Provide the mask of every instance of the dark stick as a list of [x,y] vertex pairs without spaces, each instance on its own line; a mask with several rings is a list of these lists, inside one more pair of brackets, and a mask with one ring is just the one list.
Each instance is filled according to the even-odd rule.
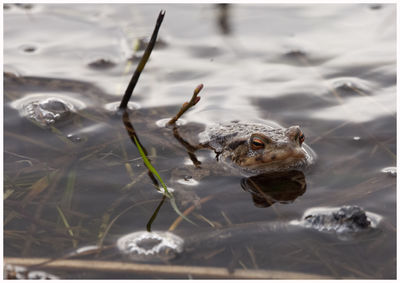
[[148,232],[151,232],[151,226],[158,214],[160,209],[162,206],[166,198],[166,197],[164,194],[161,201],[159,204],[151,217],[146,226]]
[[165,11],[161,10],[157,19],[156,25],[150,40],[140,61],[131,79],[127,88],[120,104],[119,109],[122,110],[126,109],[129,101],[137,82],[139,79],[140,75],[144,68],[149,58],[156,41],[159,29],[163,20],[165,13]]

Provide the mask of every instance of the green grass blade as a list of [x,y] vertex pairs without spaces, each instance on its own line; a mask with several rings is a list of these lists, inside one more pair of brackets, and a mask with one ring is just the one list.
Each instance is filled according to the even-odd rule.
[[156,170],[152,165],[147,157],[138,140],[136,136],[132,134],[132,136],[142,158],[146,166],[150,171],[158,180],[162,186],[164,190],[164,193],[170,200],[171,205],[177,214],[187,221],[195,225],[197,225],[189,219],[184,215],[182,213],[177,206],[173,195],[169,192],[167,187],[160,176]]
[[56,208],[66,228],[67,228],[70,235],[72,237],[74,236],[73,231],[72,231],[68,222],[64,214],[59,206],[56,206]]

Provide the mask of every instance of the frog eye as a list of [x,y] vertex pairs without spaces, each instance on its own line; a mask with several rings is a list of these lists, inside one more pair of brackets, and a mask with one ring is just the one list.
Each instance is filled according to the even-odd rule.
[[253,137],[251,141],[251,147],[254,151],[255,150],[261,149],[265,147],[264,141],[257,137]]
[[300,145],[304,142],[305,138],[304,134],[302,132],[299,136],[299,141]]

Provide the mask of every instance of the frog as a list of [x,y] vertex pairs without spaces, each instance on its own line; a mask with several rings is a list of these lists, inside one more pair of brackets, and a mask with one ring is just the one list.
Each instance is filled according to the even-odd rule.
[[[304,193],[306,186],[303,171],[307,171],[316,161],[316,154],[305,142],[305,136],[299,125],[295,125],[285,128],[272,121],[257,119],[250,121],[232,121],[213,124],[206,126],[196,136],[194,132],[187,129],[192,127],[188,125],[173,128],[175,137],[187,150],[192,163],[172,170],[171,180],[180,195],[181,203],[185,205],[189,203],[197,204],[198,198],[192,186],[208,176],[242,176],[242,188],[252,194],[261,188],[265,188],[261,196],[264,200],[267,191],[271,189],[271,184],[275,184],[277,179],[284,180],[286,184],[292,184],[295,192],[291,196],[286,195],[281,199],[292,200]],[[202,154],[202,151],[209,151],[214,160],[208,158],[200,162],[194,152]],[[254,181],[245,181],[259,175],[263,184],[257,184],[257,189],[251,189]],[[270,206],[272,202],[266,205],[259,205],[261,201],[256,201],[255,205],[261,207]],[[301,185],[299,187],[297,177],[292,180],[294,176],[300,176]]]
[[236,120],[230,122],[212,125],[199,134],[200,142],[201,147],[210,148],[216,153],[217,159],[238,169],[243,173],[249,175],[255,175],[266,172],[279,172],[292,170],[306,168],[315,162],[316,155],[312,149],[304,143],[306,137],[299,126],[295,125],[285,128],[279,126],[274,127],[266,123],[242,122]]

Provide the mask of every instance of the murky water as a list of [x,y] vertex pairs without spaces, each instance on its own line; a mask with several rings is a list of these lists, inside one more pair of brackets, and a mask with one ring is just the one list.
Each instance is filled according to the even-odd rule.
[[[197,266],[307,273],[338,278],[396,278],[396,174],[392,167],[396,166],[396,13],[395,5],[154,5],[6,5],[4,10],[4,257],[35,258],[59,258],[73,254],[88,260],[122,261],[181,266]],[[200,102],[182,118],[187,122],[180,130],[189,140],[207,124],[235,120],[267,119],[284,126],[300,125],[306,136],[306,142],[318,155],[317,163],[309,170],[282,175],[246,178],[239,175],[222,175],[212,170],[198,181],[186,172],[192,165],[185,148],[174,137],[171,129],[159,128],[160,120],[173,116],[199,83],[205,84]],[[173,189],[177,205],[182,212],[191,207],[187,217],[197,225],[185,221],[175,222],[179,216],[154,186],[120,116],[114,113],[152,30],[160,9],[167,10],[157,44],[134,92],[129,118],[156,169],[168,186]],[[381,219],[374,229],[342,239],[335,234],[290,225],[291,221],[300,220],[307,209],[322,207],[339,207],[344,205],[356,205]],[[138,274],[123,271],[66,270],[62,268],[51,272],[62,278],[191,278],[190,274],[160,273],[156,270]],[[63,122],[41,123],[23,116],[28,105],[46,119],[48,97],[65,102],[71,111]],[[155,235],[127,243],[131,250],[135,247],[135,257],[128,257],[114,245],[125,235],[145,231],[148,226],[153,231],[168,231],[184,241],[184,246]],[[196,157],[205,164],[216,164],[215,158],[210,152],[200,151]],[[97,249],[92,245],[103,246],[103,250],[83,256],[76,251]],[[137,251],[145,251],[146,257],[137,259]],[[261,186],[262,192],[250,185],[255,182]],[[151,258],[152,254],[162,250],[164,254]],[[64,108],[58,103],[55,107],[64,114]]]

